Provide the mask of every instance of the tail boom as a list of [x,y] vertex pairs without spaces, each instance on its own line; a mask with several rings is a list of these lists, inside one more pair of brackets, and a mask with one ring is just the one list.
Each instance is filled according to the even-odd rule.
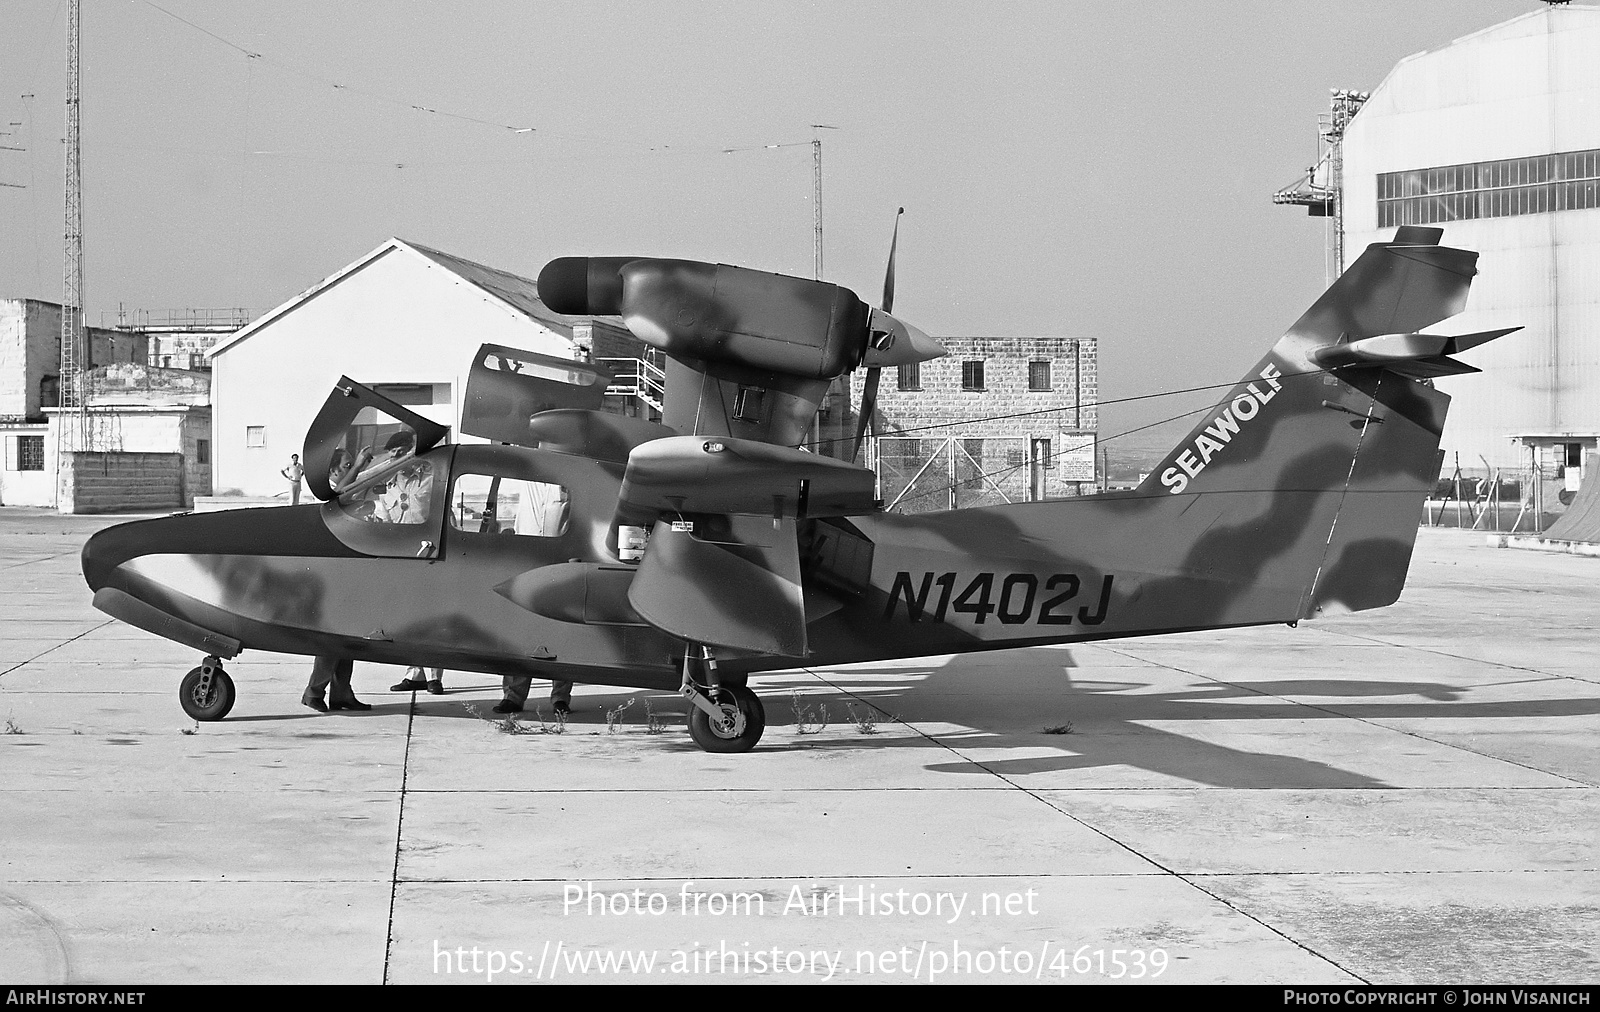
[[[1419,332],[1463,308],[1477,254],[1438,246],[1434,230],[1412,230],[1366,252],[1167,455],[1142,485],[1131,492],[931,514],[858,517],[851,522],[874,545],[870,586],[860,600],[819,620],[812,640],[819,662],[925,654],[1302,620],[1392,604],[1403,589],[1425,497],[1438,477],[1439,443],[1449,399],[1405,367],[1500,336],[1496,331],[1441,344]],[[1389,334],[1427,337],[1394,355],[1398,342],[1373,342],[1351,354],[1328,351]]]

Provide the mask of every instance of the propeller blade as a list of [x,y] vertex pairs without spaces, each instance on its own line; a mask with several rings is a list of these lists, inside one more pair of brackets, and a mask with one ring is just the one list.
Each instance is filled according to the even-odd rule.
[[904,208],[900,207],[897,211],[894,225],[890,251],[886,271],[882,306],[883,312],[892,313],[894,297],[895,277],[895,267],[898,233],[898,226],[899,218],[904,212]]
[[849,459],[852,463],[859,457],[861,445],[869,425],[872,421],[875,410],[878,386],[882,368],[874,366],[868,369],[865,379],[856,436]]

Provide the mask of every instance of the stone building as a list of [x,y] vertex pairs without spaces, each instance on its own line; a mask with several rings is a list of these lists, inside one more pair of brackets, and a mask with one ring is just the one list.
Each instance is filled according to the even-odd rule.
[[[61,305],[30,299],[0,299],[0,421],[44,421],[44,409],[59,404],[61,344]],[[89,367],[129,362],[143,363],[147,360],[149,340],[142,335],[89,327]]]
[[[61,305],[32,299],[0,299],[0,505],[53,506],[56,502],[55,436],[47,423],[47,414],[55,409],[60,399]],[[100,328],[87,328],[90,367],[144,362],[148,354],[147,337]]]
[[[915,512],[1086,494],[1096,489],[1097,371],[1097,340],[1056,337],[939,337],[948,354],[943,358],[883,372],[877,397],[878,437],[870,440],[864,462],[880,474],[880,496],[895,508]],[[864,369],[851,375],[849,407],[829,405],[834,441],[840,428],[853,435],[865,380]]]

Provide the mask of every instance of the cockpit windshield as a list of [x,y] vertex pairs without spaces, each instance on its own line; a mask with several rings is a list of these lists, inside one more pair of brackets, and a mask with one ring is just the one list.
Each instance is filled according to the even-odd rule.
[[363,488],[399,471],[417,455],[416,433],[408,426],[397,422],[371,407],[363,409],[349,427],[344,445],[335,449],[329,464],[328,483],[331,490],[342,495]]

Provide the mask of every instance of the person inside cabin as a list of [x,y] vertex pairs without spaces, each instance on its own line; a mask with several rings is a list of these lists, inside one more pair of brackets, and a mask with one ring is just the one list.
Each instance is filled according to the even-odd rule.
[[567,519],[568,493],[565,487],[551,483],[530,481],[515,483],[521,486],[521,493],[518,497],[512,530],[515,534],[544,537],[555,537],[564,533]]

